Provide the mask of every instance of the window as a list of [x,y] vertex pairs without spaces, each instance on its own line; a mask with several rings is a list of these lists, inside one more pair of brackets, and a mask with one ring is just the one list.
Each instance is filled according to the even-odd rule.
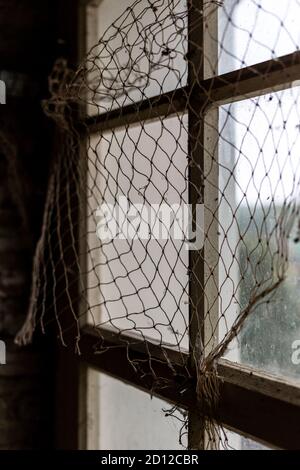
[[[92,253],[87,260],[89,293],[95,305],[82,329],[83,395],[94,396],[84,413],[98,417],[82,447],[157,447],[156,439],[161,433],[160,446],[175,446],[174,429],[179,429],[167,419],[164,423],[160,411],[166,403],[175,404],[188,415],[188,446],[198,447],[204,428],[195,411],[196,390],[185,386],[180,393],[168,366],[170,362],[178,378],[189,364],[188,346],[198,335],[200,323],[205,353],[209,353],[214,343],[224,336],[249,297],[253,280],[251,272],[243,272],[243,260],[247,251],[254,257],[265,247],[262,233],[260,245],[252,247],[251,229],[255,234],[258,221],[264,216],[270,231],[277,211],[281,210],[283,198],[296,197],[295,176],[299,171],[297,148],[299,139],[298,88],[293,82],[300,78],[299,38],[295,20],[298,2],[291,0],[277,2],[265,0],[225,0],[223,7],[213,8],[209,15],[188,16],[188,24],[182,20],[180,27],[186,30],[187,43],[176,43],[176,33],[168,23],[164,25],[178,50],[177,77],[171,74],[162,84],[158,70],[150,71],[157,80],[157,87],[146,87],[144,96],[135,91],[126,95],[125,101],[119,97],[117,79],[108,111],[99,107],[101,87],[90,90],[87,123],[90,131],[89,176],[107,194],[99,193],[99,199],[115,200],[119,191],[127,193],[143,187],[146,180],[151,181],[148,190],[154,198],[158,187],[172,199],[178,192],[189,201],[191,189],[185,186],[187,167],[181,156],[188,152],[193,133],[200,142],[198,150],[203,166],[211,166],[210,178],[204,189],[204,198],[212,218],[205,219],[207,241],[204,247],[204,262],[199,268],[206,281],[204,293],[195,292],[184,270],[186,252],[177,254],[175,265],[171,246],[155,245],[152,258],[159,260],[163,251],[166,259],[155,269],[148,260],[140,261],[139,240],[129,246],[126,240],[119,240],[118,256],[107,247],[95,258]],[[298,369],[289,360],[292,354],[292,344],[300,331],[298,298],[299,247],[290,238],[291,262],[287,279],[276,293],[274,301],[248,320],[240,336],[232,342],[229,351],[217,364],[220,393],[218,419],[230,431],[229,442],[241,449],[255,446],[256,440],[268,447],[293,448],[299,443],[300,394]],[[89,46],[97,39],[128,4],[103,0],[89,3],[85,10]],[[136,424],[133,429],[123,429],[126,436],[122,444],[101,433],[101,429],[114,413],[113,403],[118,403],[119,395],[137,406],[130,415]],[[147,381],[135,374],[127,360],[128,346],[138,360],[146,360],[150,348],[160,377],[173,380],[174,386],[154,390],[150,372]],[[193,100],[187,104],[188,71],[183,57],[194,43],[204,54],[191,56],[200,83]],[[152,312],[161,327],[152,330],[153,316],[144,314],[154,286],[158,293],[165,288],[164,278],[171,273],[172,284],[163,306],[160,299],[153,299],[157,310]],[[128,12],[129,38],[146,42],[155,36],[150,17],[134,29]],[[88,244],[93,248],[95,217],[98,201],[94,193],[86,195],[89,217]],[[152,429],[157,429],[157,435],[146,436],[138,432],[139,406],[144,406]],[[98,339],[96,330],[90,325],[97,325],[108,351],[98,356],[92,353]],[[189,322],[189,305],[197,295],[199,322]],[[248,222],[250,213],[249,240],[241,244],[238,229]],[[193,113],[185,112],[198,106],[205,110],[203,124],[193,120]],[[177,313],[169,324],[175,294],[175,303],[184,302],[184,315]],[[258,275],[264,280],[268,277],[269,261],[267,255]],[[125,45],[113,59],[125,64],[128,59]],[[145,279],[135,278],[135,263],[144,264]],[[144,55],[137,52],[135,58],[141,70],[148,67]],[[210,8],[205,1],[195,0],[191,4],[201,12]],[[121,257],[132,267],[131,274],[124,279]],[[135,151],[135,142],[143,138],[145,155]],[[131,156],[130,165],[117,144],[120,140]],[[117,155],[119,165],[115,166],[104,159],[107,154]],[[128,185],[132,165],[138,170],[139,177]],[[117,119],[113,111],[122,106],[124,119]],[[147,166],[147,157],[151,154],[156,172]],[[230,224],[229,211],[235,213],[236,223]],[[266,218],[265,209],[270,206],[270,193],[275,195]],[[184,12],[186,4],[178,1],[177,8]],[[191,173],[189,184],[200,184]],[[113,50],[107,50],[107,61],[112,60]],[[169,133],[160,134],[162,121]],[[147,395],[154,393],[155,400],[147,403]],[[169,106],[168,94],[172,92],[173,108]],[[222,252],[223,265],[215,255]],[[174,139],[181,144],[174,151]],[[173,165],[170,173],[168,163],[171,157]],[[213,267],[208,275],[205,265]],[[176,185],[177,192],[172,194],[172,185]],[[121,183],[115,185],[116,173]],[[150,277],[152,289],[147,292]],[[288,160],[279,157],[283,154],[289,156]],[[134,316],[134,332],[130,319]],[[93,63],[98,59],[96,48]],[[145,297],[140,305],[142,290]],[[215,303],[216,291],[220,301]],[[159,14],[164,2],[159,3]],[[148,37],[142,38],[147,29]]]
[[288,0],[276,2],[268,0],[225,0],[224,5],[219,11],[219,57],[218,70],[220,74],[230,72],[246,66],[250,66],[257,63],[277,58],[286,54],[294,52],[299,49],[300,38],[296,20],[299,4],[298,0]]
[[[151,401],[146,393],[134,388],[104,374],[89,370],[89,382],[93,396],[90,396],[91,411],[90,416],[89,436],[90,448],[108,450],[149,449],[183,449],[187,435],[182,435],[182,446],[179,441],[183,419],[179,411],[173,416],[167,416],[168,403],[154,397]],[[97,408],[98,413],[94,414]]]
[[[116,198],[127,196],[130,200],[140,202],[141,198],[140,193],[145,188],[144,196],[153,203],[160,203],[163,195],[169,204],[180,204],[180,199],[187,202],[188,198],[188,190],[186,182],[187,164],[185,156],[187,152],[187,116],[166,118],[162,121],[152,121],[137,125],[115,129],[95,138],[90,145],[89,168],[89,187],[93,188],[92,194],[88,197],[89,247],[96,247],[88,259],[90,305],[96,305],[91,309],[90,323],[100,326],[109,326],[119,331],[125,330],[171,345],[177,346],[181,349],[188,349],[187,327],[188,319],[188,276],[186,270],[188,262],[188,253],[179,241],[148,239],[129,240],[125,239],[116,239],[113,244],[108,241],[103,243],[101,250],[97,249],[99,245],[95,231],[95,212],[100,201],[113,204]],[[134,144],[139,141],[144,143],[140,149]]]
[[[220,174],[220,187],[227,197],[222,200],[220,213],[229,220],[227,211],[234,210],[236,214],[236,225],[231,226],[226,242],[220,240],[221,250],[237,253],[237,263],[232,264],[229,271],[220,267],[221,297],[226,304],[223,308],[230,308],[232,294],[237,298],[236,308],[241,309],[247,304],[257,277],[267,283],[272,273],[271,251],[266,250],[266,244],[272,242],[268,234],[275,231],[275,222],[283,208],[283,204],[288,205],[293,199],[297,198],[299,166],[299,144],[298,117],[299,86],[284,90],[225,105],[220,108],[220,127],[222,131],[219,147],[219,158],[226,171],[231,170],[235,175],[230,184],[225,187],[222,181],[228,182],[227,175]],[[239,344],[235,344],[235,356],[236,360],[270,372],[300,380],[298,366],[291,361],[292,344],[299,336],[299,305],[297,295],[298,288],[299,246],[295,243],[297,226],[295,222],[292,235],[289,239],[290,265],[286,279],[274,295],[271,302],[257,307],[256,314],[248,319],[243,329]],[[250,251],[252,257],[260,257],[263,250],[265,253],[258,273],[250,272],[249,266],[245,268],[244,258]],[[267,230],[260,235],[261,243],[256,245],[256,234],[262,218],[266,219]],[[238,229],[248,233],[246,238],[240,239],[238,235]],[[225,270],[229,275],[226,281],[222,280],[225,276]],[[235,285],[230,284],[230,279],[236,279]],[[226,224],[222,220],[222,226],[225,232]],[[234,141],[234,146],[228,144]]]
[[[89,112],[93,114],[107,110],[107,104],[103,110],[99,104],[105,93],[106,87],[113,87],[111,109],[128,105],[141,100],[174,90],[176,88],[186,85],[188,72],[186,62],[184,58],[187,51],[187,42],[180,37],[178,41],[178,31],[186,27],[186,0],[181,0],[174,3],[174,13],[178,17],[175,25],[171,18],[166,17],[167,4],[162,1],[156,2],[154,10],[150,9],[148,0],[138,3],[134,9],[134,15],[128,8],[128,13],[121,17],[124,11],[134,3],[130,0],[112,3],[107,0],[103,0],[89,7],[88,46],[93,46],[110,31],[107,37],[111,36],[111,24],[115,33],[114,38],[110,38],[109,42],[94,49],[88,65],[93,70],[89,76],[92,83],[95,75],[96,84],[100,68],[105,68],[105,72],[102,78],[102,85],[93,90],[90,96],[90,103]],[[168,66],[171,59],[167,55],[163,55],[159,58],[161,45],[164,41],[166,36],[168,40],[168,47],[176,49],[176,57],[173,63],[174,71],[170,70]],[[125,81],[128,89],[125,99],[122,93]],[[118,33],[118,28],[122,28],[126,35],[126,39]],[[97,60],[97,56],[100,52],[103,58],[100,64]],[[132,71],[127,77],[128,70]],[[118,68],[120,72],[115,76]],[[152,52],[147,54],[147,50]]]

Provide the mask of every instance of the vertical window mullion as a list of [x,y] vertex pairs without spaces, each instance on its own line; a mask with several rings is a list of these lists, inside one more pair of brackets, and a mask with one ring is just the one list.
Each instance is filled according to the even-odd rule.
[[[204,157],[203,146],[203,124],[199,119],[199,103],[190,97],[194,94],[197,83],[204,78],[203,33],[203,16],[199,13],[203,11],[203,0],[188,0],[188,44],[189,72],[188,83],[190,100],[189,101],[188,129],[189,133],[188,151],[189,159],[189,203],[193,208],[193,214],[195,214],[196,204],[203,204],[203,195],[202,190],[198,190],[203,172]],[[202,251],[202,257],[198,250],[189,252],[189,295],[190,299],[189,312],[189,335],[190,367],[193,375],[197,376],[197,356],[203,352],[197,349],[197,344],[202,348],[204,337],[204,298],[203,291],[204,277],[203,250]],[[200,449],[205,447],[205,440],[204,423],[199,412],[197,407],[194,409],[189,410],[188,425],[188,445],[190,449]]]
[[[201,355],[208,355],[217,340],[218,310],[218,303],[214,301],[217,295],[216,291],[218,284],[218,241],[217,237],[218,227],[217,209],[218,203],[218,163],[217,159],[218,143],[218,109],[212,109],[206,119],[202,102],[197,100],[197,85],[208,76],[217,73],[216,67],[218,54],[217,32],[218,24],[218,10],[215,4],[209,5],[202,0],[189,0],[189,85],[190,89],[189,114],[189,155],[190,159],[189,178],[189,203],[193,205],[193,211],[196,204],[204,204],[204,232],[205,236],[204,245],[201,251],[190,251],[189,259],[190,275],[190,314],[189,325],[190,347],[190,366],[193,373],[197,378],[197,361]],[[189,448],[206,448],[205,422],[199,411],[194,409],[189,411]],[[207,183],[204,178],[206,174],[210,178]]]

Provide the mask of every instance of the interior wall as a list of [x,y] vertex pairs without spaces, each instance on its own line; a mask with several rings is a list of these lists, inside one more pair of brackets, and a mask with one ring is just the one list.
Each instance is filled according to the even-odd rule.
[[34,249],[40,230],[53,131],[52,126],[44,116],[41,107],[41,99],[47,95],[47,78],[52,66],[54,58],[59,54],[64,44],[58,33],[58,2],[54,0],[0,0],[0,79],[6,82],[7,104],[0,107],[0,340],[5,342],[7,352],[5,365],[0,365],[0,449],[28,449],[51,448],[54,444],[54,372],[55,368],[52,342],[51,338],[41,338],[38,333],[31,347],[21,348],[14,345],[13,339],[25,318],[30,291],[31,271]]

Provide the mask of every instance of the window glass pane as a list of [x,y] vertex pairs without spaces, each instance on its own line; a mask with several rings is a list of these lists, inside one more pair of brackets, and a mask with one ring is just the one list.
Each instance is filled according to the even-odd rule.
[[93,48],[89,55],[87,66],[91,87],[94,91],[90,96],[91,105],[88,113],[94,114],[127,105],[185,86],[187,81],[187,63],[184,57],[187,51],[186,30],[186,0],[177,0],[173,1],[157,0],[154,5],[148,0],[142,0],[136,4],[131,0],[102,0],[98,5],[88,9],[88,48],[94,46],[103,38],[99,46]]
[[243,436],[235,432],[231,431],[225,429],[225,435],[222,439],[222,445],[221,447],[225,450],[270,450],[270,448],[251,439]]
[[[217,42],[215,36],[209,39],[215,43],[216,47],[218,41],[219,56],[219,74],[229,72],[247,66],[297,51],[300,43],[300,33],[298,21],[300,10],[300,4],[299,0],[224,0],[224,5],[219,8],[219,23],[218,40]],[[216,66],[214,71],[218,72]]]
[[[250,304],[256,286],[262,289],[273,283],[276,276],[276,252],[278,245],[276,226],[279,219],[288,215],[290,206],[295,204],[298,208],[300,167],[299,148],[300,141],[299,124],[299,110],[300,102],[299,87],[227,105],[220,107],[220,132],[219,155],[220,168],[219,183],[220,198],[219,213],[220,226],[219,247],[221,259],[219,270],[220,302],[220,326],[221,336],[227,331],[239,312]],[[252,314],[247,319],[238,341],[232,343],[228,358],[278,374],[300,379],[300,368],[298,364],[297,347],[300,336],[300,245],[298,241],[298,220],[296,216],[288,243],[290,263],[285,281],[270,296],[265,298],[266,302],[257,302]]]
[[188,252],[182,240],[171,238],[128,239],[122,239],[113,236],[107,241],[100,241],[96,234],[96,230],[99,219],[96,214],[97,208],[104,203],[113,205],[122,198],[132,204],[142,204],[147,201],[146,207],[150,208],[150,204],[162,204],[166,207],[188,201],[187,170],[187,116],[177,116],[162,121],[148,122],[108,132],[101,137],[96,136],[90,141],[88,188],[88,242],[90,251],[88,257],[88,292],[91,309],[90,321],[100,326],[116,328],[127,333],[134,333],[185,349],[188,348],[187,330],[188,314]]
[[[160,450],[183,449],[179,442],[183,421],[181,413],[176,412],[174,416],[166,416],[166,412],[171,410],[171,405],[163,401],[125,384],[102,373],[89,371],[89,382],[93,384],[94,389],[93,396],[98,402],[94,404],[93,413],[90,403],[90,424],[88,428],[90,433],[95,432],[95,437],[88,436],[91,448],[102,450],[148,450],[155,449]],[[186,446],[186,436],[183,435],[183,442]]]

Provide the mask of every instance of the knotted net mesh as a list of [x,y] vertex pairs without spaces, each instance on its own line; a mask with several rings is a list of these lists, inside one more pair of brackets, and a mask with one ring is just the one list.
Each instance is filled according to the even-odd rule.
[[[34,261],[32,292],[27,321],[17,339],[21,343],[29,342],[37,324],[44,328],[55,321],[62,343],[66,332],[75,326],[75,346],[80,352],[80,327],[86,320],[98,333],[97,352],[107,351],[107,330],[125,346],[128,358],[137,374],[143,375],[146,362],[157,388],[166,386],[167,379],[157,375],[154,364],[160,349],[160,357],[175,375],[174,362],[168,351],[176,352],[183,371],[179,387],[182,391],[192,376],[197,376],[197,394],[200,413],[205,402],[205,447],[214,446],[222,437],[221,427],[214,422],[214,410],[218,404],[217,360],[225,356],[232,360],[264,367],[256,339],[261,327],[269,333],[275,321],[286,321],[276,306],[284,293],[290,250],[296,260],[299,183],[299,88],[290,71],[297,66],[299,37],[295,21],[300,10],[298,1],[275,2],[254,0],[197,1],[173,0],[138,0],[124,4],[118,18],[113,6],[101,15],[97,40],[76,71],[69,70],[64,59],[57,60],[49,81],[51,96],[44,104],[45,112],[56,122],[57,134],[41,236]],[[133,359],[132,350],[142,343],[146,354],[143,360]],[[300,328],[298,315],[291,320],[296,328]],[[290,53],[288,60],[278,58]],[[187,427],[183,418],[183,433]]]

